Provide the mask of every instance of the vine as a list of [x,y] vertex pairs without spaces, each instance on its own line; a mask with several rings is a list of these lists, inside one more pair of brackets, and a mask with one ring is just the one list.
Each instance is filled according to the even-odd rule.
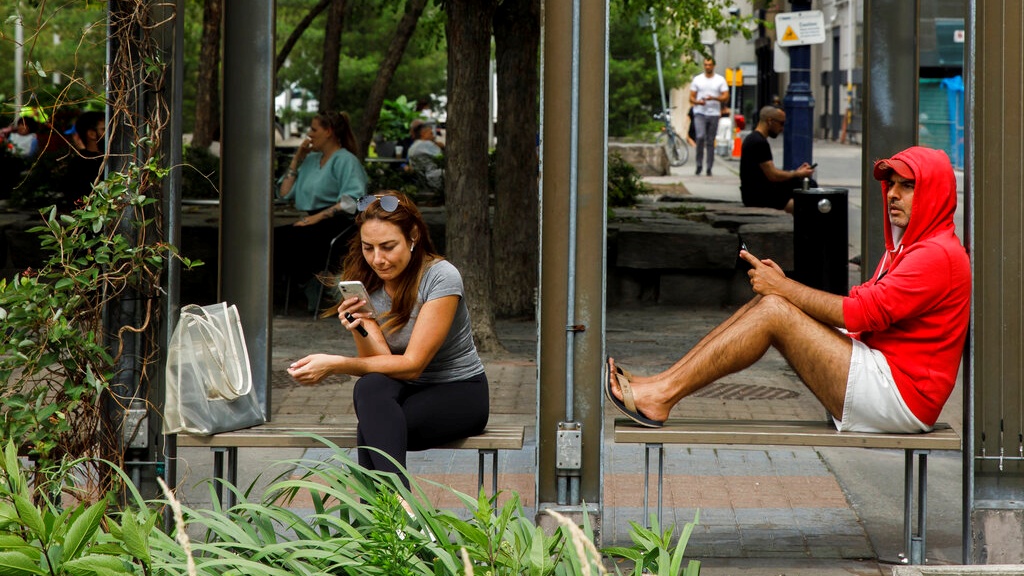
[[[88,456],[123,465],[123,408],[138,401],[148,403],[148,390],[159,355],[161,279],[167,259],[178,258],[188,268],[194,264],[164,242],[159,202],[168,170],[160,144],[168,126],[169,108],[164,94],[168,70],[158,38],[174,21],[173,6],[145,0],[123,0],[109,13],[110,57],[106,92],[100,93],[108,112],[106,176],[66,214],[52,207],[40,211],[41,225],[28,231],[37,235],[47,256],[39,270],[27,269],[9,281],[0,280],[0,402],[0,437],[20,440],[21,451],[36,460],[39,470],[68,459]],[[79,497],[95,501],[121,481],[97,468],[83,474]],[[57,98],[54,109],[76,103],[64,98],[65,90]],[[83,85],[85,80],[72,78],[69,83]]]

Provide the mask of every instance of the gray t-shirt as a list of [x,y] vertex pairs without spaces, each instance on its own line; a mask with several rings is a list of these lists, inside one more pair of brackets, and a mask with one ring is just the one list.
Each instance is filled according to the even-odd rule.
[[[485,371],[473,341],[470,318],[463,294],[463,283],[460,273],[452,264],[444,260],[439,260],[424,271],[418,290],[418,298],[409,321],[401,330],[391,333],[385,332],[385,338],[393,354],[404,354],[409,342],[422,304],[431,300],[457,294],[459,300],[455,316],[444,342],[418,379],[409,382],[416,384],[433,384],[465,380]],[[370,294],[371,303],[378,311],[390,311],[393,301],[382,288]],[[387,321],[388,312],[378,314],[378,321],[382,324]]]

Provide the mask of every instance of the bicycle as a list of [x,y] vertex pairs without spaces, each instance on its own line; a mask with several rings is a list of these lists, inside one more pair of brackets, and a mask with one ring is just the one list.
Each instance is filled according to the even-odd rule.
[[666,110],[654,115],[655,119],[662,121],[664,125],[656,139],[656,143],[664,148],[670,164],[673,167],[679,167],[684,165],[688,161],[689,155],[689,148],[684,137],[680,136],[674,129],[671,123],[671,117],[668,111]]

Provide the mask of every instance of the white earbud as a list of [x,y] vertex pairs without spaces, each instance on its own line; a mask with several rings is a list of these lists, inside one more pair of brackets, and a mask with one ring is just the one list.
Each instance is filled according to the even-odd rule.
[[410,248],[410,252],[413,252],[415,247],[415,242],[412,242]]

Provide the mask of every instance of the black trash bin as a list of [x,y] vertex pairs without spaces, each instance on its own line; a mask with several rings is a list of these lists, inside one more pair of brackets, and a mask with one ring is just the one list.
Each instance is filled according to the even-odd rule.
[[811,188],[806,190],[798,189],[794,191],[794,279],[806,285],[840,295],[848,295],[848,188]]

